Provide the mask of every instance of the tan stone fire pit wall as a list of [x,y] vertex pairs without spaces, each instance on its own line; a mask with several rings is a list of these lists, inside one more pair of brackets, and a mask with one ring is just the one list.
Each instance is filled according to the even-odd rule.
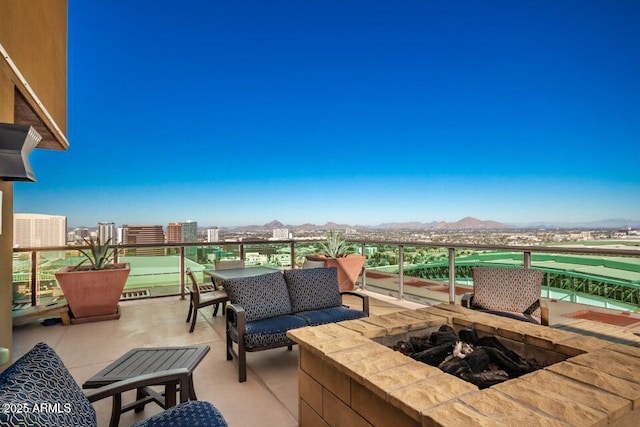
[[[301,426],[434,426],[519,425],[640,426],[640,348],[605,341],[590,337],[477,312],[455,305],[443,305],[327,325],[292,330],[287,335],[299,345],[299,422]],[[529,359],[543,360],[550,365],[543,369],[484,390],[432,367],[413,360],[387,347],[398,340],[431,332],[445,323],[457,328],[473,327],[480,333],[496,335],[510,347]]]

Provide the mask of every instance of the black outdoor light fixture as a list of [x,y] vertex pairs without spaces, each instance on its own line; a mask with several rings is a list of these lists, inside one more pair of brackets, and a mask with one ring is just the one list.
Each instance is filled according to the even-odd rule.
[[40,134],[31,126],[27,125],[0,123],[0,179],[6,181],[28,181],[35,182],[36,180],[29,162],[29,156],[32,150],[35,148],[42,138]]

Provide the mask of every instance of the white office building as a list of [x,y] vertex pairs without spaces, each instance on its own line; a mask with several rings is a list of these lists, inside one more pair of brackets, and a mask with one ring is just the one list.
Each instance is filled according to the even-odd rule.
[[98,231],[97,236],[101,243],[106,243],[110,239],[110,244],[117,244],[116,228],[114,222],[98,222]]
[[273,231],[273,235],[272,240],[286,240],[290,238],[289,234],[289,230],[285,228],[281,229],[274,229]]
[[207,229],[207,242],[213,243],[214,242],[219,242],[219,229],[216,227],[211,228]]

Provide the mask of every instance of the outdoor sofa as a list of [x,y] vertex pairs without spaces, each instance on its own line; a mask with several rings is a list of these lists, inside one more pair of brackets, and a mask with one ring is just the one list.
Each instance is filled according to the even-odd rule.
[[[369,315],[369,303],[368,296],[357,292],[340,292],[336,267],[322,268],[296,269],[256,276],[223,280],[222,284],[228,295],[231,304],[227,307],[226,318],[226,352],[227,360],[236,360],[238,364],[240,382],[246,381],[246,353],[287,346],[290,351],[294,342],[287,338],[287,331],[297,328],[337,322],[365,317]],[[354,295],[362,299],[362,310],[357,310],[346,307],[342,302],[342,295]],[[233,347],[237,344],[237,353]]]

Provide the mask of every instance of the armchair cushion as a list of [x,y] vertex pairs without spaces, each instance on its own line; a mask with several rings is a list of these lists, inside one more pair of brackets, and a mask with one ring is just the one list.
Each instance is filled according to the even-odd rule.
[[336,267],[331,267],[327,268],[317,268],[286,270],[284,276],[288,289],[291,302],[292,311],[296,313],[305,311],[322,309],[341,306],[342,302],[340,294]]
[[526,322],[536,324],[541,324],[541,320],[540,315],[519,313],[516,312],[504,311],[489,310],[477,308],[477,311],[509,318]]
[[[8,368],[0,374],[0,402],[7,405],[15,405],[16,411],[0,411],[0,425],[17,426],[33,426],[37,425],[58,426],[66,425],[71,426],[97,426],[96,414],[93,407],[53,349],[44,343],[39,343]],[[40,410],[36,412],[36,405]]]
[[286,283],[281,272],[276,272],[258,276],[228,279],[224,280],[222,284],[232,304],[237,304],[243,307],[246,313],[246,321],[249,322],[293,313],[292,312]]
[[148,419],[138,423],[133,424],[129,427],[188,427],[197,426],[226,427],[227,424],[222,415],[213,405],[208,402],[202,401],[189,401],[168,409]]
[[483,267],[473,267],[474,293],[473,306],[487,310],[532,314],[540,315],[538,302],[541,296],[541,290],[543,275],[543,270],[511,268]]

